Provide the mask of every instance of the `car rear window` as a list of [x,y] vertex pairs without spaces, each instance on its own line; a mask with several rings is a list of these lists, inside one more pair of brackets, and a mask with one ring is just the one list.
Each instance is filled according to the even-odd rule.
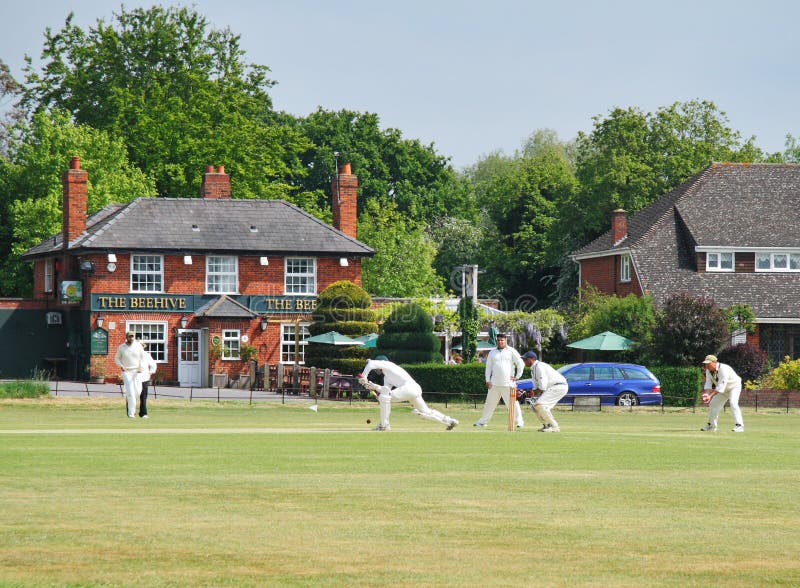
[[649,375],[641,369],[626,367],[624,371],[627,379],[634,380],[649,380],[651,379]]
[[602,366],[594,368],[594,380],[607,380],[624,379],[624,375],[622,371],[618,368],[613,366]]

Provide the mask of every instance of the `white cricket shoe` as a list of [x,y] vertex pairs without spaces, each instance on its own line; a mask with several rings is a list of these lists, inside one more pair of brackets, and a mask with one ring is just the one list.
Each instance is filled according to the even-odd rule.
[[738,423],[736,424],[735,424],[732,430],[734,432],[735,432],[739,433],[744,432],[744,428],[743,424]]
[[384,426],[380,424],[376,426],[371,430],[376,431],[390,431],[390,426],[388,425]]
[[560,428],[558,427],[557,427],[550,426],[545,429],[542,430],[542,432],[549,433],[556,433],[560,432]]
[[538,432],[546,432],[547,430],[547,429],[551,428],[551,426],[548,422],[547,424],[544,424],[540,429],[539,427]]
[[700,429],[702,431],[709,431],[713,432],[717,430],[717,429],[718,428],[710,423],[706,423],[708,424]]
[[451,430],[460,423],[459,422],[459,421],[451,418],[449,423],[447,426],[446,430]]

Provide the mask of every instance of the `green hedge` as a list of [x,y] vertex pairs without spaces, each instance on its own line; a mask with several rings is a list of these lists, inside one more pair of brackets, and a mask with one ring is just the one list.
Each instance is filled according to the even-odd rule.
[[424,333],[418,332],[395,332],[381,334],[376,342],[378,348],[394,351],[397,350],[412,350],[422,352],[434,352],[438,355],[440,347],[440,342],[437,336],[431,332]]
[[351,321],[345,321],[341,322],[330,322],[314,323],[309,326],[309,331],[312,336],[326,333],[331,331],[335,331],[343,335],[351,337],[356,337],[372,333],[376,333],[378,329],[377,323],[373,322]]
[[691,406],[695,405],[698,393],[702,386],[702,372],[699,368],[685,367],[656,366],[647,368],[660,380],[664,406]]
[[429,363],[403,366],[422,388],[425,399],[436,402],[451,401],[458,399],[471,400],[477,397],[482,398],[486,395],[485,376],[485,365],[478,363],[451,365]]
[[352,308],[317,308],[313,315],[315,321],[323,323],[332,323],[356,321],[364,322],[375,323],[375,312],[370,309]]

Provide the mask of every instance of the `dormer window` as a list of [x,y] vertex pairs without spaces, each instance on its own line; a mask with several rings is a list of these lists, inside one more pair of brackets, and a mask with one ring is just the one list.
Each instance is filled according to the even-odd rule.
[[755,266],[756,272],[795,272],[800,271],[800,253],[776,252],[763,252],[756,254]]
[[730,272],[734,271],[734,252],[708,252],[706,256],[706,271],[711,272]]

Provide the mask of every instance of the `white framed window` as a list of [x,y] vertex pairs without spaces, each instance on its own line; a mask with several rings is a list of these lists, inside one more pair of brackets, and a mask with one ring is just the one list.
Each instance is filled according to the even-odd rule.
[[285,258],[285,289],[284,293],[287,295],[295,295],[316,294],[316,262],[315,258]]
[[[284,364],[293,364],[297,358],[297,364],[304,364],[304,357],[305,341],[310,335],[308,328],[310,323],[281,323],[281,354],[280,361]],[[296,326],[299,328],[297,340],[295,338]]]
[[44,292],[49,293],[53,292],[54,284],[54,259],[47,259],[44,261],[44,265],[43,286]]
[[163,292],[163,256],[159,255],[149,255],[131,254],[131,263],[130,286],[131,292],[151,292],[158,293]]
[[240,341],[240,330],[222,330],[222,360],[240,360],[240,350],[241,346]]
[[167,363],[168,353],[167,322],[128,321],[126,325],[126,332],[129,330],[136,334],[136,340],[146,345],[148,351],[156,363]]
[[706,270],[712,272],[717,272],[734,271],[734,252],[708,252],[706,255]]
[[800,272],[800,253],[776,252],[758,252],[755,258],[755,268],[757,272]]
[[631,282],[631,259],[629,254],[624,254],[620,256],[620,282]]
[[238,292],[238,258],[235,256],[222,256],[210,255],[206,257],[206,293],[218,293],[233,294]]

